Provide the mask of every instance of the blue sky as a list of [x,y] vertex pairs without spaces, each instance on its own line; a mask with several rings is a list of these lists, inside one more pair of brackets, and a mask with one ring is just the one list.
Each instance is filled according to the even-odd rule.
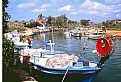
[[69,19],[74,21],[78,21],[82,19],[89,19],[93,22],[96,23],[100,23],[107,20],[114,19],[121,19],[121,0],[9,0],[9,4],[7,10],[7,11],[11,16],[11,17],[10,21],[14,21],[16,20],[20,21],[25,20],[23,21],[28,21],[32,19],[34,20],[38,19],[38,15],[41,14],[44,16],[48,17],[49,15],[55,17],[59,16],[63,14],[67,14],[66,15]]

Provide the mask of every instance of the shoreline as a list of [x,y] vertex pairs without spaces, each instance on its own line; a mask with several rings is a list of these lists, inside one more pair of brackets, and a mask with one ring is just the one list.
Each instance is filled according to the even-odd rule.
[[108,30],[106,30],[106,36],[112,36],[113,35],[117,37],[121,37],[121,31]]
[[[119,37],[121,37],[121,31],[110,30],[106,30],[106,31],[105,35],[108,36],[112,36],[113,35]],[[32,29],[30,28],[26,28],[27,33],[26,31],[27,34],[32,34]]]

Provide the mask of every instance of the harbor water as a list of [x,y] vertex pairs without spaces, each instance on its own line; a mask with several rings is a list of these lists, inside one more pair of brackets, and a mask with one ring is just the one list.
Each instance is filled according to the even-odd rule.
[[[36,35],[35,35],[34,39],[32,43],[32,47],[35,48],[46,48],[43,45],[43,41],[48,41],[50,40],[55,43],[54,50],[57,50],[62,51],[69,54],[73,54],[79,56],[80,54],[81,53],[83,57],[91,61],[96,61],[97,63],[100,59],[100,56],[96,53],[92,53],[92,51],[96,49],[95,44],[96,46],[96,40],[90,40],[85,37],[73,37],[64,35],[62,31],[58,31],[54,32],[49,32]],[[105,62],[105,66],[96,76],[93,80],[92,82],[121,82],[121,39],[116,39],[116,48],[113,55],[110,58],[110,59]],[[85,42],[88,46],[88,48],[83,52],[82,53],[82,49]],[[41,42],[40,39],[38,39],[38,37],[41,38]],[[94,56],[94,60],[93,58]],[[49,47],[48,48],[49,50]]]

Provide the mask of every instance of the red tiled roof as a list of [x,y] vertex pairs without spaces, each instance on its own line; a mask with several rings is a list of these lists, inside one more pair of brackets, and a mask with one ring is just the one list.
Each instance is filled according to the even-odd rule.
[[37,19],[36,22],[40,23],[41,22],[44,20]]

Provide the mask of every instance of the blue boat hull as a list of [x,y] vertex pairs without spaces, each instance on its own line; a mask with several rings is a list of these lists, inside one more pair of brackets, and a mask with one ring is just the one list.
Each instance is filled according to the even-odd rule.
[[[36,79],[42,81],[43,80],[45,82],[49,81],[50,82],[61,82],[65,74],[66,70],[61,70],[49,69],[39,66],[32,64],[30,64],[30,70],[31,74],[35,76],[35,78],[38,78]],[[64,82],[91,82],[92,80],[95,76],[100,70],[68,70],[67,74],[64,80]]]

